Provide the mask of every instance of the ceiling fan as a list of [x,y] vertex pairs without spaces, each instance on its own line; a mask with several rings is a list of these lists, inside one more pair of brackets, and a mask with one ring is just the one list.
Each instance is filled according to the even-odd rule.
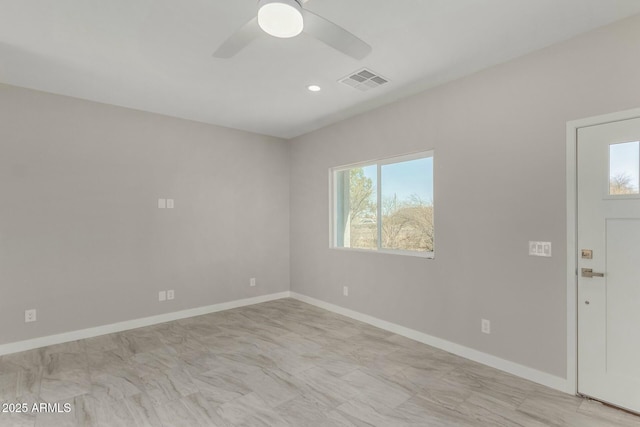
[[294,37],[304,32],[345,54],[359,60],[367,56],[372,50],[371,46],[343,28],[332,22],[302,7],[308,0],[258,0],[258,11],[257,15],[224,41],[212,55],[217,58],[231,58],[244,48],[260,35],[262,31],[275,37],[284,38]]

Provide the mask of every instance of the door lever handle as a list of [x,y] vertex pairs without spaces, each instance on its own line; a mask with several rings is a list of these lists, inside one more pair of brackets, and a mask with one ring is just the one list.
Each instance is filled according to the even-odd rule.
[[581,276],[584,277],[590,278],[595,277],[604,277],[604,273],[593,272],[593,270],[589,268],[582,268],[581,271]]

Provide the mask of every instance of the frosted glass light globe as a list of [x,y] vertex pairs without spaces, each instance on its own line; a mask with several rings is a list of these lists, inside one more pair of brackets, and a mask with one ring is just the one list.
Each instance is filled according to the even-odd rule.
[[258,23],[261,29],[273,36],[281,38],[287,38],[294,37],[300,34],[304,27],[302,12],[302,8],[299,2],[295,0],[260,0],[258,3]]

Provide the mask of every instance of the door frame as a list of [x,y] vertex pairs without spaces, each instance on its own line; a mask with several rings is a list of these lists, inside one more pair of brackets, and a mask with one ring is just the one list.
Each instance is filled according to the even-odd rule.
[[578,394],[578,321],[577,317],[578,297],[577,292],[578,288],[577,223],[577,154],[578,130],[582,128],[631,119],[640,118],[640,108],[585,118],[567,122],[566,151],[566,189],[567,197],[566,201],[567,223],[567,355],[567,392],[574,395]]

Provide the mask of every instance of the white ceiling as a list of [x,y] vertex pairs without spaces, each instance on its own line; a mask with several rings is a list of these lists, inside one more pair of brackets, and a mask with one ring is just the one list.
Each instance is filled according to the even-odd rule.
[[[639,0],[311,0],[304,6],[347,29],[373,46],[373,53],[358,62],[303,34],[293,39],[276,39],[265,34],[233,59],[214,59],[211,54],[225,38],[256,14],[256,0],[0,0],[0,82],[286,138],[294,137],[418,91],[507,60],[640,12]],[[361,92],[336,81],[366,66],[392,82],[369,92]],[[324,88],[319,94],[306,91],[306,86],[313,83]]]

